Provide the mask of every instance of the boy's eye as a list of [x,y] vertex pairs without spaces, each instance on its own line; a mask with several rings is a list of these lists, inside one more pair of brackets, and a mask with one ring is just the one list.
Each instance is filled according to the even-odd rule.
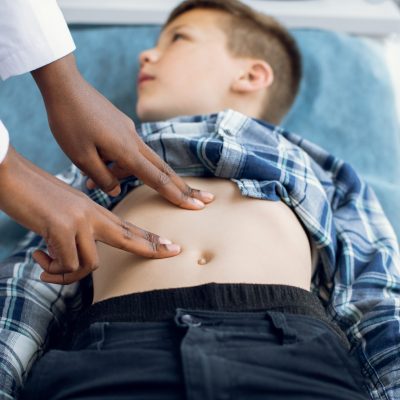
[[184,35],[180,33],[176,32],[175,32],[172,37],[171,41],[174,42],[184,38]]

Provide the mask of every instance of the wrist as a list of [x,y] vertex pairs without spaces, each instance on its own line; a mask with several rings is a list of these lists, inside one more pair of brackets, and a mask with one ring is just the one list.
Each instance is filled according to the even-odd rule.
[[75,57],[72,52],[66,56],[49,64],[30,72],[37,85],[47,106],[47,102],[65,97],[65,94],[78,85],[79,85],[82,78],[76,64]]
[[0,195],[0,208],[4,210],[5,202],[10,200],[10,192],[13,193],[13,171],[15,172],[16,169],[18,169],[18,155],[14,148],[10,145],[7,152],[6,156],[3,161],[0,165],[0,188],[1,186]]
[[27,165],[28,161],[19,154],[10,146],[9,150],[5,159],[0,165],[0,209],[17,222],[41,235],[45,233],[43,226],[43,222],[46,218],[46,209],[40,201],[46,192],[43,183],[43,179],[32,169]]
[[0,164],[0,180],[3,181],[7,176],[9,172],[10,168],[10,163],[14,162],[13,161],[13,158],[15,158],[15,153],[16,153],[14,149],[11,145],[9,145],[8,150],[3,161]]

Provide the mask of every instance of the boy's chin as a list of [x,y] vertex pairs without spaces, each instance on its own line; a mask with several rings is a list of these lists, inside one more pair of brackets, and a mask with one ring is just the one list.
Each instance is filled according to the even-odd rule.
[[168,113],[163,110],[157,110],[153,109],[145,110],[138,108],[136,110],[136,114],[142,123],[149,122],[153,122],[166,120],[174,117],[179,115],[171,115],[174,113]]
[[170,108],[171,109],[166,110],[154,109],[148,109],[144,110],[143,108],[137,107],[136,114],[142,123],[151,122],[163,121],[178,117],[184,116],[212,114],[222,111],[228,107],[221,109],[209,110],[211,109],[203,110],[199,107],[197,110],[194,106],[191,110],[186,107],[185,109],[180,109],[178,108],[174,110]]

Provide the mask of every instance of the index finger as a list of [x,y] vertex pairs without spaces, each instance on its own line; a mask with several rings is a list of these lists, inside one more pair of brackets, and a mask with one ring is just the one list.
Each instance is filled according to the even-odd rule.
[[171,242],[170,240],[162,238],[155,234],[138,227],[127,221],[120,219],[112,213],[104,213],[99,219],[100,225],[96,226],[95,234],[96,240],[100,241],[116,248],[141,256],[148,258],[164,258],[176,256],[181,251],[180,246]]
[[129,167],[140,180],[157,191],[165,198],[172,203],[180,207],[188,209],[198,209],[204,207],[204,203],[208,203],[212,201],[214,197],[211,193],[192,188],[186,184],[184,180],[178,176],[168,164],[164,161],[151,149],[143,143],[140,147],[140,151],[137,159],[134,164]]

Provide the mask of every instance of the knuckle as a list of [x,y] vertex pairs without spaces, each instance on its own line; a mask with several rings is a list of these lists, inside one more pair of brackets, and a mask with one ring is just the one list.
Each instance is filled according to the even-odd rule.
[[165,172],[160,171],[156,184],[156,190],[159,191],[164,188],[164,187],[170,183],[171,179],[169,175],[164,173]]
[[68,235],[73,236],[77,233],[78,228],[87,221],[87,217],[90,211],[90,205],[87,199],[81,199],[84,201],[80,201],[78,199],[73,208],[65,212],[61,217],[63,217],[54,228],[59,231],[58,237],[60,241],[68,237]]
[[99,261],[97,257],[95,258],[93,258],[86,263],[85,264],[83,267],[83,269],[89,271],[87,272],[93,271],[97,269],[98,269],[99,263]]
[[131,252],[131,248],[128,244],[124,243],[120,243],[118,246],[119,249],[124,251],[127,252]]
[[192,190],[187,184],[185,188],[181,193],[181,201],[180,205],[188,201],[188,200],[192,195]]
[[144,237],[148,245],[148,249],[149,251],[147,256],[150,258],[154,258],[156,257],[158,252],[159,252],[159,243],[158,236],[150,232],[146,231],[144,233]]
[[73,221],[73,226],[81,226],[82,224],[86,224],[87,220],[86,206],[82,208],[79,208],[72,217]]
[[91,267],[90,268],[91,271],[94,271],[98,269],[99,267],[99,263],[93,263]]
[[127,117],[126,118],[126,123],[129,130],[136,133],[136,127],[134,122],[131,118]]
[[87,168],[86,161],[83,157],[79,156],[74,158],[74,163],[78,169],[82,171],[87,175],[89,174],[89,172]]
[[150,258],[155,258],[157,256],[159,248],[158,243],[153,242],[149,242],[150,252]]
[[78,270],[79,269],[79,265],[75,265],[71,263],[65,263],[61,265],[62,269],[64,272],[65,273],[72,273]]
[[85,152],[79,151],[74,156],[74,164],[80,169],[86,171],[91,168],[87,168],[88,164],[90,166],[93,158],[93,154],[90,150],[90,152],[84,151]]
[[191,189],[191,197],[200,197],[201,195],[200,193],[201,191],[197,189],[192,189],[191,187],[190,191]]
[[165,162],[163,162],[162,165],[162,172],[167,175],[170,176],[175,174],[175,173],[171,166]]
[[195,190],[189,186],[187,184],[185,189],[188,196],[191,197],[194,195]]
[[67,235],[71,228],[70,223],[69,221],[58,219],[60,220],[51,221],[46,230],[45,237],[46,242],[50,243],[54,246],[59,246],[63,238]]
[[53,235],[46,238],[45,239],[47,247],[48,252],[51,258],[53,259],[57,259],[61,250],[62,246],[59,240],[58,241],[54,235]]
[[155,234],[148,231],[144,231],[145,240],[151,243],[156,244],[158,243],[158,235]]
[[120,220],[120,225],[122,229],[123,234],[123,238],[127,240],[131,240],[133,237],[134,236],[133,233],[130,228],[133,226],[132,224],[127,221],[124,220]]

